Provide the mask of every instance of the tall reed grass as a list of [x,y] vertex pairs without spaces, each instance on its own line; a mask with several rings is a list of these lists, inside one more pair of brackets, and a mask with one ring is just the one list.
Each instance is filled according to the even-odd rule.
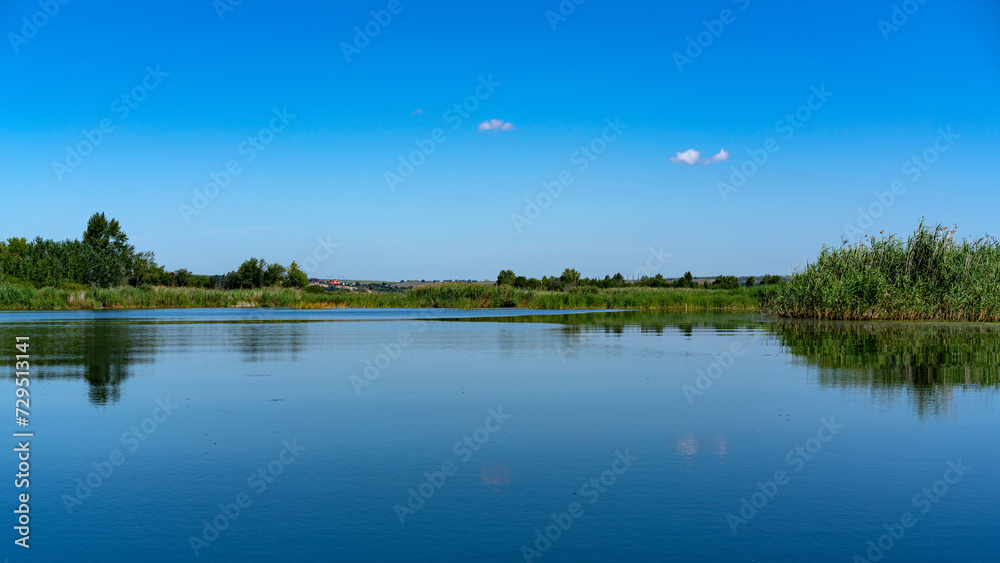
[[956,241],[954,237],[956,230],[945,226],[927,227],[922,223],[905,242],[894,235],[871,238],[855,244],[845,244],[839,249],[824,248],[817,261],[795,276],[764,304],[768,312],[787,317],[857,320],[905,320],[1000,321],[1000,243],[993,237]]

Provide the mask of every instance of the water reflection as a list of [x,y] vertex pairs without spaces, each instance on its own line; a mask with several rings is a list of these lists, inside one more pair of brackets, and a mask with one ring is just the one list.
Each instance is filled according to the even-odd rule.
[[84,323],[8,324],[0,325],[0,341],[5,342],[13,341],[15,336],[29,336],[32,376],[36,379],[70,379],[82,377],[88,384],[88,398],[93,405],[104,405],[120,401],[122,384],[133,375],[137,366],[154,363],[158,334],[154,327],[117,324],[82,322]]
[[82,357],[83,375],[89,384],[88,395],[91,403],[97,405],[116,403],[120,400],[120,387],[125,380],[132,375],[132,365],[143,363],[153,363],[155,354],[154,345],[155,340],[149,330],[130,331],[123,325],[90,324],[79,327],[82,338],[76,341],[64,358],[68,367],[72,365],[72,360],[78,352]]
[[[969,390],[994,395],[1000,385],[1000,326],[963,324],[843,322],[769,319],[758,315],[630,311],[453,319],[449,322],[544,323],[550,326],[543,332],[505,327],[497,333],[496,352],[502,357],[555,353],[564,361],[582,356],[595,346],[607,346],[605,354],[617,356],[613,341],[586,338],[595,335],[678,335],[683,339],[670,345],[681,349],[700,333],[728,333],[751,330],[766,332],[768,344],[778,346],[811,367],[810,374],[819,386],[864,391],[880,404],[891,405],[903,397],[919,416],[949,413],[954,393]],[[150,322],[139,320],[93,320],[10,322],[0,323],[0,342],[12,342],[15,336],[30,335],[34,378],[83,378],[88,384],[89,401],[96,406],[119,402],[123,384],[143,366],[155,364],[158,353],[187,354],[222,348],[247,363],[296,361],[310,334],[320,334],[328,342],[330,332],[316,327],[331,326],[328,320],[296,321],[295,311],[287,313],[290,319],[262,321],[251,316],[248,322]],[[447,346],[481,349],[489,346],[476,331],[460,331],[450,336]],[[696,442],[682,441],[678,451],[690,455],[697,452]]]
[[536,315],[455,319],[461,322],[534,323],[559,324],[564,334],[600,333],[616,335],[631,333],[663,334],[669,331],[680,331],[686,338],[691,338],[696,330],[707,329],[722,332],[730,332],[738,329],[758,328],[764,325],[760,316],[743,314],[685,313],[658,311],[618,311],[606,312]]
[[[686,435],[678,438],[675,445],[675,451],[677,455],[684,459],[685,463],[690,464],[700,453],[708,455],[716,456],[719,460],[724,462],[727,458],[729,453],[729,440],[723,436],[697,437],[690,433]],[[701,452],[704,444],[705,451]]]
[[251,323],[231,323],[225,333],[225,341],[229,350],[236,352],[243,363],[256,363],[272,361],[296,361],[304,346],[304,339],[307,323],[263,322],[253,322]]
[[483,484],[490,486],[493,492],[501,492],[501,488],[511,483],[511,468],[509,464],[500,462],[501,463],[484,463],[480,469],[479,476]]
[[[559,323],[561,332],[568,337],[567,348],[573,348],[573,336],[596,332],[619,335],[635,332],[661,335],[675,330],[689,340],[696,331],[732,332],[739,330],[763,330],[770,336],[770,341],[816,369],[816,382],[821,386],[853,390],[864,389],[881,405],[890,406],[903,396],[918,416],[947,414],[951,409],[955,390],[985,391],[992,397],[1000,386],[1000,326],[979,324],[878,322],[848,322],[774,319],[755,315],[629,311],[570,315],[528,316],[478,320],[497,322]],[[690,452],[695,446],[689,441],[681,441],[678,451]]]
[[118,403],[121,398],[121,389],[126,380],[135,375],[140,366],[155,364],[158,352],[186,354],[200,348],[222,345],[246,363],[295,360],[303,345],[304,328],[301,323],[268,322],[224,323],[226,328],[220,330],[219,323],[131,323],[99,320],[55,323],[0,323],[0,342],[13,342],[16,336],[29,336],[33,379],[83,379],[88,383],[88,397],[91,404],[98,406]]
[[917,415],[949,413],[953,392],[958,389],[996,389],[1000,382],[1000,327],[984,325],[812,321],[781,321],[770,324],[769,330],[784,348],[817,368],[816,379],[821,386],[844,388],[868,388],[879,402],[891,403],[897,396],[896,390],[904,390]]

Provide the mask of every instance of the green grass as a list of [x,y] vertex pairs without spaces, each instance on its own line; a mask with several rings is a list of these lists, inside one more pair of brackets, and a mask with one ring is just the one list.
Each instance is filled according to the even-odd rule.
[[517,289],[507,286],[489,286],[449,283],[416,288],[404,293],[350,293],[344,292],[317,294],[289,288],[278,288],[247,290],[219,290],[161,287],[86,289],[37,288],[13,285],[0,285],[0,310],[123,309],[229,307],[287,307],[310,308],[348,307],[357,308],[450,308],[467,309],[490,308],[561,309],[643,309],[756,311],[768,288],[724,290],[631,288],[608,289],[580,288],[564,292]]
[[[519,289],[508,286],[491,286],[448,283],[438,285],[418,287],[403,294],[366,294],[384,305],[359,305],[352,303],[341,304],[339,296],[331,299],[335,305],[473,309],[484,308],[518,308],[542,310],[565,309],[705,309],[746,311],[759,309],[758,292],[751,289],[727,290],[705,290],[630,288],[609,289],[579,288],[564,292]],[[318,302],[304,305],[308,307],[322,307],[325,303]]]
[[905,242],[894,236],[875,238],[836,249],[824,248],[817,261],[795,276],[764,304],[769,313],[787,317],[854,320],[934,320],[992,322],[1000,321],[1000,244],[994,237],[957,241],[953,237],[955,231],[943,226],[928,228],[922,224]]

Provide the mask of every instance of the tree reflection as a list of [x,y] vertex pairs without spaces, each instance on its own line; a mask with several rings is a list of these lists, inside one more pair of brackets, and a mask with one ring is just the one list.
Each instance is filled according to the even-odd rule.
[[29,336],[33,379],[84,379],[88,385],[88,397],[91,404],[98,406],[119,403],[124,382],[137,373],[138,366],[154,364],[158,351],[185,354],[194,351],[221,347],[237,353],[242,361],[250,363],[295,360],[303,345],[304,329],[300,323],[261,322],[249,323],[225,323],[228,327],[222,328],[215,322],[189,323],[162,323],[85,320],[87,321],[14,323],[0,325],[0,342],[13,341],[15,336]]
[[[440,320],[447,322],[542,323],[552,326],[542,334],[510,326],[498,331],[498,351],[505,357],[532,353],[541,347],[554,350],[564,362],[596,342],[581,337],[591,333],[617,337],[630,334],[675,335],[687,340],[702,332],[766,331],[770,343],[779,346],[815,370],[810,374],[820,386],[865,391],[877,402],[888,405],[904,397],[919,416],[949,413],[955,393],[967,390],[994,392],[1000,387],[1000,326],[946,323],[848,322],[770,319],[756,315],[646,311],[627,311]],[[15,336],[30,336],[33,378],[83,378],[88,384],[88,398],[93,405],[115,404],[120,400],[122,386],[144,364],[153,364],[159,349],[180,355],[222,349],[249,363],[296,361],[311,334],[324,335],[325,331],[311,332],[311,322],[266,320],[247,322],[144,322],[83,318],[79,321],[0,323],[0,341],[12,342]]]
[[147,341],[148,331],[137,330],[127,325],[98,323],[88,324],[82,326],[81,360],[84,369],[83,375],[89,385],[88,394],[91,403],[98,406],[120,401],[121,385],[132,374],[131,369],[132,364],[142,362],[150,364],[153,360],[153,349],[143,350],[141,343]]
[[29,336],[33,379],[73,379],[81,377],[88,383],[88,396],[91,403],[97,406],[117,403],[120,399],[122,385],[132,375],[137,364],[150,364],[154,361],[155,339],[155,327],[148,325],[138,325],[102,322],[76,322],[72,323],[42,323],[8,324],[0,326],[0,338],[4,341],[13,340],[14,335]]
[[979,325],[884,322],[785,321],[770,323],[770,331],[784,348],[817,368],[816,377],[819,385],[842,388],[868,388],[878,402],[891,403],[899,395],[898,391],[903,390],[919,416],[927,414],[941,415],[949,412],[953,393],[957,389],[997,388],[1000,383],[1000,326]]
[[949,413],[957,390],[986,390],[993,394],[1000,386],[1000,326],[982,324],[793,320],[768,318],[756,315],[738,315],[707,312],[695,313],[676,313],[660,311],[627,311],[556,315],[531,315],[516,317],[469,319],[465,320],[516,323],[552,323],[560,325],[567,349],[575,348],[574,337],[593,332],[616,335],[636,332],[662,335],[675,330],[689,339],[697,331],[731,332],[739,330],[762,330],[767,332],[772,342],[816,369],[815,379],[820,386],[854,390],[866,389],[875,401],[888,406],[904,396],[919,417]]

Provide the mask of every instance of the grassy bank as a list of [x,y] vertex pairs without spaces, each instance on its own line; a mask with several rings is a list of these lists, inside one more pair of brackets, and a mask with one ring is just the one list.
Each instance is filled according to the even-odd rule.
[[418,307],[491,308],[513,307],[531,309],[676,309],[757,310],[760,292],[752,289],[720,290],[650,288],[614,288],[608,289],[586,288],[572,289],[568,291],[550,291],[519,289],[508,286],[491,286],[452,284],[444,284],[414,289],[407,293],[407,298],[416,302]]
[[297,289],[283,288],[244,290],[219,290],[195,288],[149,287],[140,288],[124,287],[105,289],[66,289],[0,285],[0,310],[128,309],[157,308],[244,307],[286,307],[309,308],[350,307],[361,308],[454,308],[465,309],[488,308],[563,309],[648,309],[756,311],[763,296],[774,292],[774,288],[769,286],[728,290],[630,288],[608,289],[586,288],[561,292],[518,289],[507,286],[491,286],[456,284],[443,284],[417,288],[404,293],[337,293],[315,294]]
[[835,249],[824,248],[818,259],[781,288],[765,305],[768,312],[787,317],[856,320],[935,320],[993,322],[1000,321],[1000,244],[995,238],[956,241],[953,236],[955,231],[942,226],[931,228],[921,225],[905,242],[893,236],[872,239]]

